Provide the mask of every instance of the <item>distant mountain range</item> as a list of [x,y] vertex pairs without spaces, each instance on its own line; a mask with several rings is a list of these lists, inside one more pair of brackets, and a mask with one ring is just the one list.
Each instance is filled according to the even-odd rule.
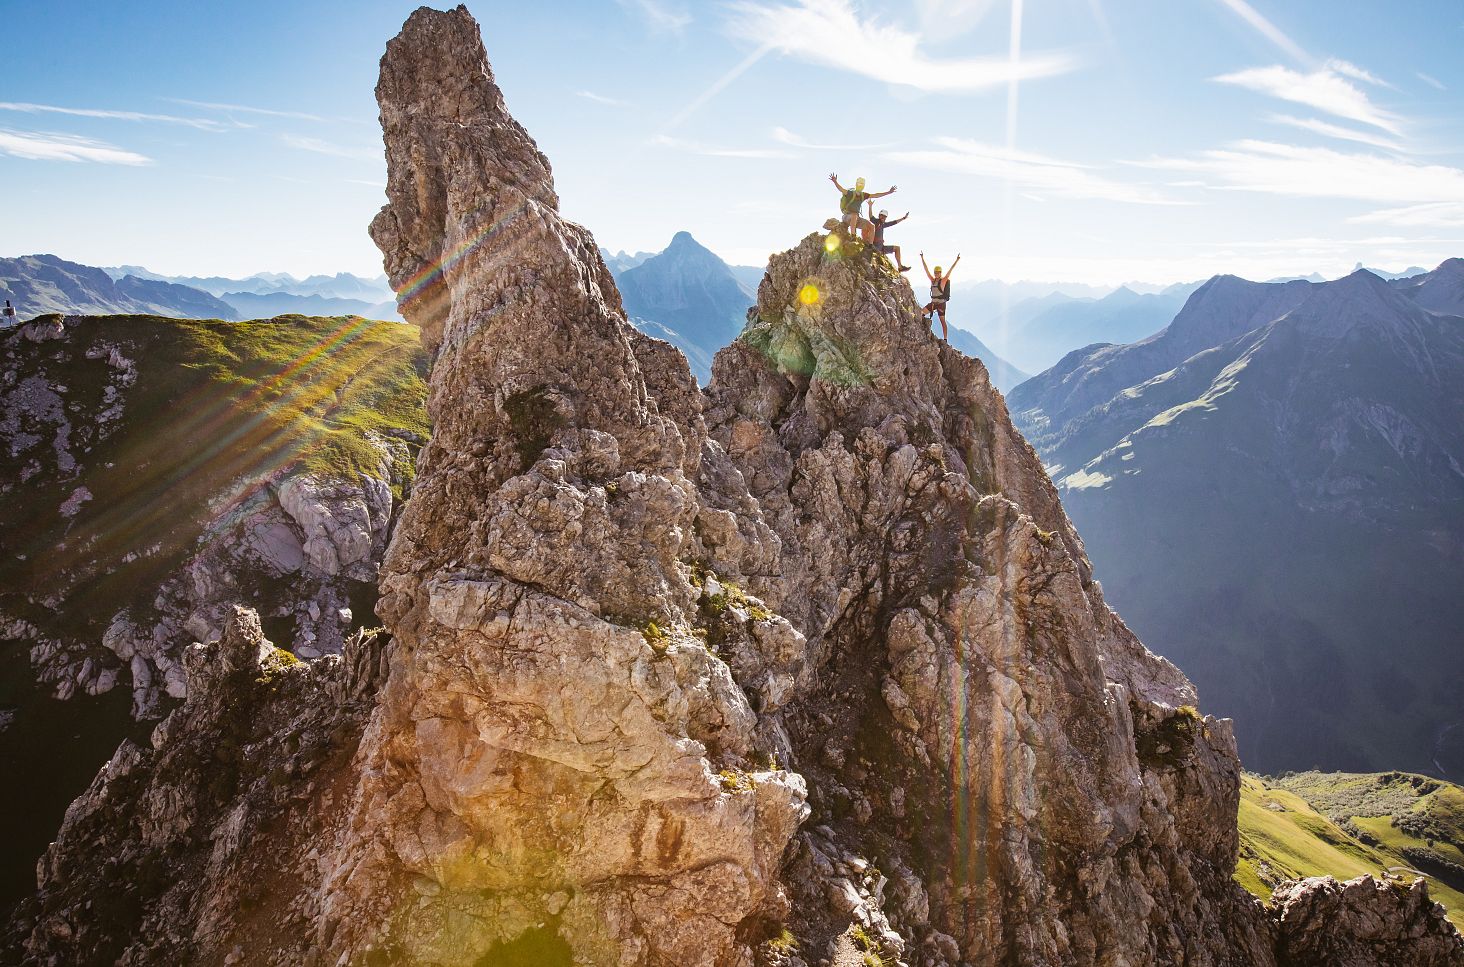
[[612,273],[617,276],[621,272],[639,265],[656,254],[651,252],[637,252],[633,254],[622,251],[612,254],[608,249],[601,247],[599,250],[603,260]]
[[1423,275],[1389,281],[1362,269],[1339,281],[1258,283],[1221,275],[1202,285],[1165,329],[1136,343],[1084,347],[1010,393],[1014,419],[1042,455],[1103,579],[1108,599],[1150,646],[1187,668],[1211,708],[1236,718],[1243,759],[1257,770],[1402,768],[1456,777],[1464,774],[1464,436],[1464,260],[1454,259]]
[[201,290],[228,304],[243,318],[259,318],[291,313],[322,316],[355,315],[392,321],[403,321],[396,308],[395,296],[384,274],[370,279],[347,273],[312,275],[300,280],[287,273],[260,273],[244,278],[181,276],[162,276],[138,266],[121,266],[102,269],[114,277],[126,274],[140,278],[160,280]]
[[1033,372],[1039,372],[1053,365],[1071,350],[1095,343],[1128,343],[1155,333],[1169,323],[1198,284],[1176,285],[1157,293],[1140,293],[1124,285],[1100,298],[1073,298],[1057,293],[1019,303],[1007,313],[1004,328],[999,317],[982,329],[991,333],[987,340],[1006,358]]
[[0,259],[0,298],[11,300],[20,320],[51,312],[70,314],[145,314],[181,318],[253,319],[292,313],[321,316],[354,315],[400,322],[393,293],[384,276],[368,279],[346,273],[297,279],[288,274],[264,273],[240,279],[221,277],[163,276],[138,266],[92,267],[47,255]]
[[204,291],[160,280],[127,275],[115,279],[105,271],[65,260],[52,255],[39,254],[14,258],[0,258],[0,299],[10,300],[20,321],[47,313],[88,314],[145,314],[179,318],[214,318],[232,320],[240,317],[234,308]]
[[726,263],[684,231],[676,234],[666,249],[615,275],[627,317],[650,324],[641,328],[682,348],[699,380],[704,384],[710,379],[710,356],[741,334],[748,307],[755,302],[755,291],[738,280]]
[[374,304],[393,297],[393,293],[384,274],[368,279],[349,273],[338,273],[334,275],[313,275],[300,280],[287,273],[259,273],[244,278],[183,276],[167,276],[154,273],[141,266],[103,267],[103,271],[115,278],[131,275],[139,278],[170,282],[202,290],[218,297],[231,292],[258,294],[285,293],[302,296],[319,296],[327,298],[355,299]]

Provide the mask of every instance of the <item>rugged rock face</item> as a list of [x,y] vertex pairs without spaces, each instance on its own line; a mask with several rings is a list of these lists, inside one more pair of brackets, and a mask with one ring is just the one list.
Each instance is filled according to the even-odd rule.
[[1108,609],[1053,489],[978,365],[930,338],[908,286],[861,258],[832,255],[817,235],[773,260],[742,339],[718,355],[708,395],[698,396],[680,357],[625,325],[607,271],[585,231],[558,218],[547,162],[504,109],[470,16],[461,10],[416,13],[385,55],[378,92],[388,152],[390,203],[372,226],[396,288],[429,277],[426,298],[405,308],[436,352],[430,407],[436,431],[386,567],[381,612],[400,644],[379,712],[363,742],[362,789],[329,889],[325,937],[333,952],[375,947],[414,961],[465,964],[550,929],[579,963],[741,963],[783,924],[814,951],[858,939],[911,962],[1269,963],[1273,927],[1232,881],[1239,768],[1228,723],[1198,717],[1185,676],[1145,650]]
[[1448,965],[1464,963],[1464,941],[1451,925],[1432,915],[1432,905],[1422,879],[1408,886],[1398,881],[1381,882],[1366,876],[1341,883],[1329,876],[1289,883],[1276,892],[1274,900],[1279,915],[1280,935],[1278,958],[1281,964],[1327,964],[1336,967],[1369,967],[1376,964],[1429,964]]
[[[381,336],[340,347],[340,357],[371,358],[316,387],[309,372],[279,401],[268,369],[262,386],[250,386],[262,345],[293,340],[304,347],[339,334],[342,321],[301,319],[234,325],[180,323],[148,317],[95,318],[50,316],[23,325],[0,340],[0,489],[8,508],[0,533],[12,553],[0,566],[0,635],[29,647],[36,674],[62,699],[80,691],[96,694],[131,683],[136,716],[157,717],[187,689],[180,655],[191,642],[217,639],[235,601],[256,603],[278,635],[303,658],[341,651],[343,638],[368,615],[395,508],[412,464],[411,432],[396,437],[374,429],[347,429],[361,455],[359,470],[317,466],[300,457],[330,440],[315,424],[320,408],[301,400],[318,393],[340,407],[336,392],[412,371],[406,331],[388,335],[383,324],[361,323]],[[274,326],[290,335],[256,332]],[[294,420],[279,414],[299,406]]]
[[[1108,608],[1053,488],[978,364],[932,339],[906,283],[854,253],[831,252],[816,234],[773,260],[742,338],[717,356],[710,390],[699,393],[682,356],[626,324],[613,284],[588,232],[560,218],[547,162],[505,109],[470,15],[418,10],[386,51],[378,93],[389,161],[388,205],[372,225],[392,280],[435,355],[429,403],[434,432],[385,562],[379,613],[393,636],[387,675],[350,766],[336,760],[302,789],[350,790],[346,798],[310,807],[309,846],[255,818],[279,814],[260,791],[238,795],[237,822],[250,821],[252,865],[210,866],[201,884],[273,875],[268,911],[284,924],[266,938],[252,919],[174,907],[169,947],[135,929],[123,962],[246,960],[252,963],[511,965],[1073,964],[1275,965],[1279,930],[1272,917],[1233,882],[1239,767],[1228,723],[1198,715],[1193,688],[1176,668],[1146,651]],[[115,823],[61,841],[47,858],[28,951],[60,963],[80,949],[75,924],[94,877],[61,878],[90,849],[116,853]],[[163,744],[220,730],[220,720],[188,716],[191,700],[161,732]],[[155,891],[134,923],[150,923],[169,902]],[[75,809],[89,815],[113,786],[101,782]],[[158,836],[166,870],[183,869],[169,835]],[[142,765],[141,790],[167,785],[165,771]],[[1430,925],[1439,912],[1422,903],[1409,915]]]
[[302,885],[316,878],[313,850],[339,823],[339,803],[350,787],[342,785],[383,666],[383,637],[360,633],[347,640],[343,653],[309,663],[298,661],[265,640],[255,612],[235,609],[219,641],[192,646],[185,657],[188,697],[157,727],[148,746],[125,742],[68,811],[57,839],[37,869],[42,891],[15,911],[10,924],[12,948],[0,954],[5,963],[80,964],[310,963],[310,906],[296,901]]

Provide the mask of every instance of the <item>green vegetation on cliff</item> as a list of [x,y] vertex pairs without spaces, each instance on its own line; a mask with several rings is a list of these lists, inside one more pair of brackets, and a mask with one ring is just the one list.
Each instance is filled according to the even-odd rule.
[[[354,317],[316,318],[290,316],[247,322],[171,319],[154,316],[99,316],[69,320],[60,338],[30,343],[15,328],[0,336],[0,354],[11,417],[3,428],[12,446],[0,455],[0,488],[10,508],[0,521],[0,545],[13,551],[0,560],[0,609],[46,626],[46,614],[32,602],[58,603],[85,589],[86,620],[97,635],[114,612],[175,567],[196,541],[202,524],[281,471],[303,470],[346,479],[382,473],[383,451],[370,444],[368,432],[420,442],[429,434],[425,408],[427,361],[415,327]],[[414,467],[400,457],[387,469],[399,485],[410,481]]]
[[1453,922],[1464,928],[1464,789],[1450,783],[1407,773],[1356,774],[1307,772],[1272,779],[1246,775],[1239,809],[1240,853],[1235,878],[1254,895],[1268,900],[1275,885],[1286,879],[1331,875],[1343,880],[1366,874],[1380,877],[1390,872],[1408,882],[1420,874],[1427,875],[1431,896],[1446,907]]

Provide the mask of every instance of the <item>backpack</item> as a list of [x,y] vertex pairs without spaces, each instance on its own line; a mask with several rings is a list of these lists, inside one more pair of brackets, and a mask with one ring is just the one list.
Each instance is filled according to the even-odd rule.
[[866,194],[856,189],[846,189],[841,196],[840,209],[844,214],[857,213]]

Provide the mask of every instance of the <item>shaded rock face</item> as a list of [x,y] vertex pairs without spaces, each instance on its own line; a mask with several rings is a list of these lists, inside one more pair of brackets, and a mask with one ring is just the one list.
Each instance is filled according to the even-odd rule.
[[[830,256],[817,235],[773,260],[744,335],[717,357],[711,389],[699,393],[680,354],[629,326],[591,236],[558,216],[547,163],[504,107],[469,14],[416,11],[384,56],[380,88],[391,201],[372,225],[395,287],[435,353],[429,405],[435,429],[386,558],[378,611],[393,636],[385,675],[350,762],[323,759],[306,778],[282,777],[309,805],[286,811],[253,780],[234,792],[231,830],[248,829],[249,856],[188,879],[220,904],[179,905],[173,889],[139,888],[132,917],[102,927],[125,963],[544,965],[1071,964],[1276,965],[1277,925],[1233,880],[1239,768],[1228,723],[1199,716],[1185,676],[1143,647],[1108,609],[1055,492],[978,364],[931,339],[908,286],[867,261]],[[118,818],[64,835],[44,861],[42,891],[22,924],[33,960],[76,963],[84,908],[100,880],[80,873],[81,857],[135,850],[140,832]],[[264,698],[195,685],[153,745],[202,749],[232,721],[220,709],[259,707]],[[93,816],[104,802],[178,801],[163,763],[139,764],[131,788],[100,780],[73,810]],[[225,860],[243,839],[181,820],[142,847],[169,874],[187,872],[184,846],[209,836]],[[190,673],[215,681],[260,666],[259,635],[240,617],[223,653],[190,661]],[[280,713],[359,700],[379,677],[342,671],[341,685],[280,698]],[[240,882],[269,883],[260,919],[234,912]],[[302,816],[304,840],[266,818]]]
[[313,852],[319,842],[330,840],[340,821],[340,800],[351,788],[344,780],[382,671],[385,638],[361,632],[346,640],[342,653],[309,663],[296,661],[265,639],[256,613],[236,607],[217,642],[193,645],[184,656],[187,696],[154,731],[148,744],[124,742],[70,810],[37,872],[41,890],[12,913],[0,962],[29,964],[303,964],[312,957],[314,904],[300,888],[317,877]]
[[1442,967],[1464,964],[1464,939],[1448,923],[1435,916],[1422,879],[1408,886],[1398,881],[1381,882],[1366,876],[1341,883],[1329,876],[1290,882],[1274,893],[1280,927],[1279,964],[1328,964],[1337,967],[1371,967],[1388,964],[1435,965]]
[[[265,621],[302,658],[339,653],[345,637],[367,617],[398,501],[391,490],[405,485],[400,468],[412,464],[409,442],[367,429],[361,439],[376,455],[376,467],[358,475],[322,474],[292,464],[255,466],[246,459],[212,473],[241,430],[231,424],[211,435],[197,432],[178,414],[159,415],[151,401],[171,376],[145,355],[168,336],[165,322],[150,327],[135,320],[49,316],[25,324],[0,346],[0,490],[13,513],[0,529],[13,546],[0,591],[0,621],[6,638],[28,647],[36,678],[60,699],[130,685],[136,717],[158,719],[187,691],[182,655],[191,642],[217,640],[236,601],[268,601]],[[192,409],[208,409],[191,396]]]

